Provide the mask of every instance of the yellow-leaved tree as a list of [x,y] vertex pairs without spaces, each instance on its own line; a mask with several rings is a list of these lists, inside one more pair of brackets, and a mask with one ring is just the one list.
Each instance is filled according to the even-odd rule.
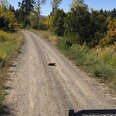
[[15,30],[17,26],[17,22],[15,16],[15,14],[11,11],[3,6],[0,6],[0,29],[6,29],[4,30],[14,31]]
[[48,16],[46,20],[46,24],[48,29],[51,29],[52,19],[53,21],[53,16],[49,15],[51,16]]
[[114,45],[116,42],[116,19],[112,19],[114,20],[110,20],[108,25],[107,28],[108,29],[107,34],[105,38],[101,39],[100,44],[100,45],[105,46],[110,45]]

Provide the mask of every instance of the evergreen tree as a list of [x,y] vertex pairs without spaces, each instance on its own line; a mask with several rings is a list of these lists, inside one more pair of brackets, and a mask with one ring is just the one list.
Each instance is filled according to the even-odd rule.
[[54,33],[60,36],[63,36],[64,34],[64,19],[66,15],[63,10],[58,9],[56,12],[56,14],[53,18],[52,25],[52,29]]
[[114,8],[110,13],[112,19],[116,18],[116,9]]
[[29,23],[30,25],[30,19],[29,21],[28,17],[33,9],[34,5],[34,0],[22,0],[22,2],[19,2],[20,11],[19,9],[20,17],[21,15],[24,22],[24,24],[26,27]]

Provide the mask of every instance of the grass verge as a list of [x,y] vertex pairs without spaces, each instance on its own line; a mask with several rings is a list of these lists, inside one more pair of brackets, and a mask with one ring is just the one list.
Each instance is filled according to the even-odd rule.
[[[3,103],[5,96],[4,86],[8,75],[7,74],[8,65],[13,59],[15,57],[24,41],[23,38],[23,34],[21,32],[9,33],[5,32],[1,30],[0,31],[0,109],[2,109]],[[0,110],[0,115],[1,113],[2,112],[4,111],[2,110]]]
[[114,47],[105,48],[101,48],[91,49],[84,45],[80,45],[74,44],[70,46],[69,44],[68,46],[68,38],[61,38],[54,35],[50,32],[44,31],[36,31],[34,30],[32,31],[38,34],[44,38],[45,38],[50,41],[59,48],[62,53],[64,54],[78,66],[86,72],[92,77],[96,77],[100,82],[104,83],[111,88],[111,90],[115,91],[116,93],[116,56],[115,49],[112,48]]

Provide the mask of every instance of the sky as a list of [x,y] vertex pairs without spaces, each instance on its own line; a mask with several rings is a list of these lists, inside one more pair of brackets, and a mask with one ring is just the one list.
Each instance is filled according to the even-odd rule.
[[[110,10],[114,8],[116,8],[116,0],[85,0],[85,2],[88,6],[90,8],[97,9],[95,10],[103,9],[106,10],[104,9],[109,10]],[[47,3],[46,4],[42,6],[41,13],[41,14],[45,16],[49,15],[52,9],[51,10],[51,6],[50,1],[52,0],[47,0]],[[72,1],[73,0],[63,0],[60,6],[61,9],[64,9],[65,12],[69,11],[70,8],[69,5]],[[20,1],[23,1],[21,0],[8,0],[10,4],[11,4],[16,8],[18,8],[18,4],[16,4]]]

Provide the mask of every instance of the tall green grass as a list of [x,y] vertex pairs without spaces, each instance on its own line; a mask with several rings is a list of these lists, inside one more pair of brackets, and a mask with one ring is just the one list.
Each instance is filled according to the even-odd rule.
[[67,38],[62,38],[64,39],[60,39],[58,43],[58,46],[65,55],[68,56],[69,59],[73,60],[74,63],[78,66],[79,66],[94,77],[97,77],[99,80],[108,84],[108,82],[110,86],[115,90],[116,90],[116,85],[115,87],[116,81],[116,54],[114,52],[106,51],[108,50],[91,49],[84,45],[80,45],[76,44],[71,45],[71,46],[67,44]]
[[0,31],[0,57],[4,58],[9,56],[10,55],[16,50],[18,49],[18,40],[15,35],[17,34],[12,33],[14,34],[7,33],[3,31]]

